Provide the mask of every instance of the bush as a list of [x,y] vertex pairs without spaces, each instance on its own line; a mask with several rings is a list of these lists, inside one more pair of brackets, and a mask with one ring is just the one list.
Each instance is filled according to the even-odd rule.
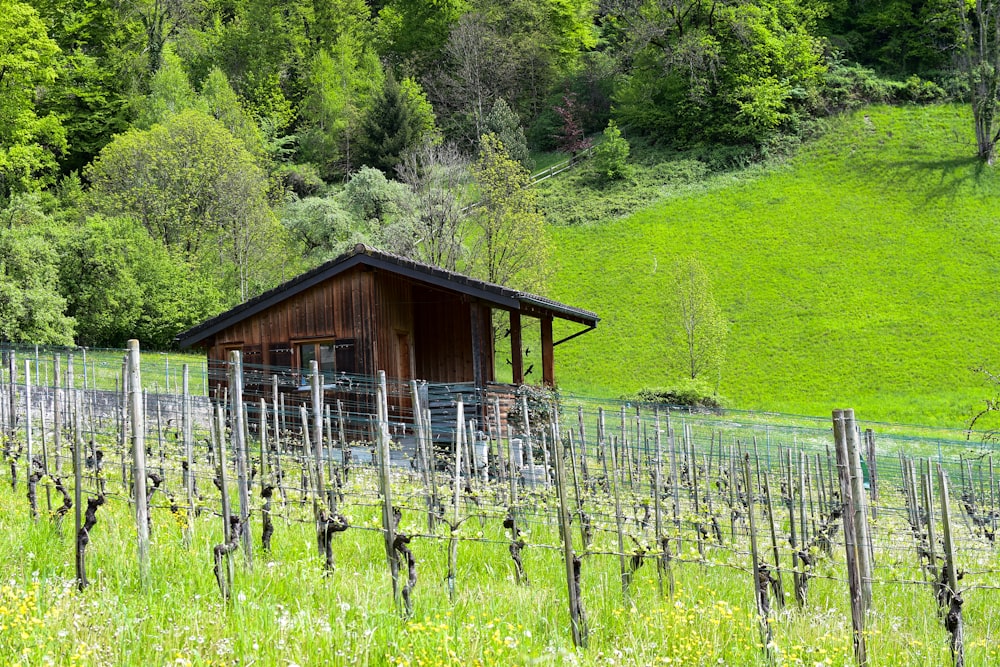
[[287,163],[279,166],[275,172],[285,189],[302,198],[316,195],[324,188],[325,184],[320,175],[319,170],[313,163]]
[[641,389],[633,395],[624,398],[635,402],[662,405],[695,408],[721,413],[723,408],[722,399],[705,384],[698,382],[690,382],[674,387],[649,387]]
[[610,120],[603,134],[604,140],[594,148],[593,153],[595,167],[602,176],[610,180],[624,179],[628,177],[630,171],[628,161],[630,146],[613,120]]
[[822,96],[826,113],[833,113],[866,105],[905,102],[929,103],[948,99],[949,94],[941,85],[914,75],[902,82],[880,76],[873,70],[857,64],[850,64],[835,57],[830,60],[825,77]]
[[529,385],[521,385],[515,392],[515,403],[508,413],[508,422],[514,429],[523,434],[524,430],[524,423],[522,405],[522,397],[526,399],[528,410],[529,424],[533,438],[540,438],[547,428],[554,415],[558,399],[558,392],[552,388]]

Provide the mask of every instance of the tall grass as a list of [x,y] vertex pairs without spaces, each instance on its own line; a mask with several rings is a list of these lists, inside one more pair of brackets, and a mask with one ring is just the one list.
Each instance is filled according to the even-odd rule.
[[[355,471],[343,510],[354,526],[334,539],[337,570],[323,572],[307,507],[295,504],[285,509],[291,520],[277,519],[272,553],[259,552],[259,522],[254,519],[256,553],[252,570],[237,553],[233,599],[222,601],[211,571],[211,547],[222,540],[220,519],[207,510],[197,518],[193,540],[185,546],[180,523],[162,503],[153,509],[151,578],[148,590],[141,589],[136,564],[134,516],[125,500],[116,495],[100,510],[87,555],[92,585],[81,594],[73,589],[72,514],[59,532],[47,517],[31,523],[22,494],[0,487],[0,492],[0,657],[2,664],[47,665],[769,665],[759,634],[746,553],[711,549],[701,564],[690,535],[672,565],[678,588],[672,598],[660,595],[652,561],[637,571],[628,603],[623,600],[611,535],[600,536],[584,558],[582,592],[590,630],[590,646],[584,651],[573,648],[570,638],[563,565],[556,532],[542,503],[531,526],[524,558],[531,585],[516,585],[500,522],[471,519],[461,528],[456,600],[449,602],[446,584],[447,530],[428,538],[422,513],[405,511],[401,529],[413,535],[419,578],[414,593],[414,618],[404,621],[393,603],[376,505],[363,499],[376,482],[370,473]],[[896,552],[879,550],[879,569],[869,637],[871,665],[947,664],[949,648],[928,586],[892,583],[915,578],[911,550]],[[841,564],[825,561],[811,583],[808,607],[779,610],[772,616],[774,665],[852,665],[848,598]],[[995,590],[977,590],[967,595],[966,614],[969,664],[987,664],[1000,658],[992,612],[1000,598]],[[402,505],[418,504],[414,488],[397,482],[396,497]],[[978,570],[997,568],[996,555],[985,554],[963,565]],[[880,525],[881,536],[891,538],[894,521]]]

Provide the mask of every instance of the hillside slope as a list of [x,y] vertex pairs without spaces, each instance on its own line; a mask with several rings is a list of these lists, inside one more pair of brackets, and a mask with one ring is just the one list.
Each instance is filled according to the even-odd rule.
[[865,418],[960,426],[989,390],[971,368],[984,363],[1000,370],[1000,330],[996,325],[1000,292],[1000,174],[977,163],[969,111],[961,106],[871,108],[834,120],[826,133],[784,164],[729,184],[662,200],[630,217],[593,226],[549,228],[558,266],[549,290],[554,298],[597,311],[603,319],[597,330],[557,348],[557,380],[564,391],[617,395],[645,386],[673,384],[683,376],[680,353],[667,345],[663,294],[671,265],[680,256],[695,254],[711,273],[716,298],[731,322],[728,356],[719,387],[731,406],[822,415],[839,406],[855,406]]

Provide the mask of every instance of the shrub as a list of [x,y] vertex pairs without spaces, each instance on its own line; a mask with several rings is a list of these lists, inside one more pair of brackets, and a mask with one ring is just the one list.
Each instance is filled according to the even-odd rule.
[[315,195],[323,189],[325,185],[316,166],[310,163],[287,163],[279,166],[275,172],[285,189],[294,193],[299,197],[303,198]]
[[558,392],[552,388],[529,385],[522,385],[515,391],[515,403],[508,413],[508,421],[512,427],[522,433],[524,432],[524,423],[522,405],[522,397],[526,399],[529,421],[532,437],[540,438],[542,433],[547,429],[554,414],[558,400]]
[[613,120],[610,120],[603,134],[603,141],[595,147],[593,152],[595,169],[604,177],[610,180],[624,179],[628,177],[629,171],[628,159],[630,150],[630,146]]
[[714,412],[721,413],[723,406],[722,398],[702,382],[688,382],[677,386],[669,387],[651,387],[643,388],[631,396],[623,397],[627,400],[643,403],[704,409]]

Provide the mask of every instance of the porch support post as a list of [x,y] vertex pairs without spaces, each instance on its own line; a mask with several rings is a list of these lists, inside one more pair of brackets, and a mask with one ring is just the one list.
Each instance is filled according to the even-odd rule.
[[510,340],[511,350],[512,380],[513,384],[519,386],[524,384],[524,374],[521,318],[520,312],[510,311]]
[[545,316],[540,319],[541,330],[542,363],[543,383],[547,386],[554,386],[554,348],[553,341],[552,316]]
[[481,317],[481,306],[478,301],[470,301],[471,338],[474,384],[477,389],[485,386],[484,377],[482,346]]

